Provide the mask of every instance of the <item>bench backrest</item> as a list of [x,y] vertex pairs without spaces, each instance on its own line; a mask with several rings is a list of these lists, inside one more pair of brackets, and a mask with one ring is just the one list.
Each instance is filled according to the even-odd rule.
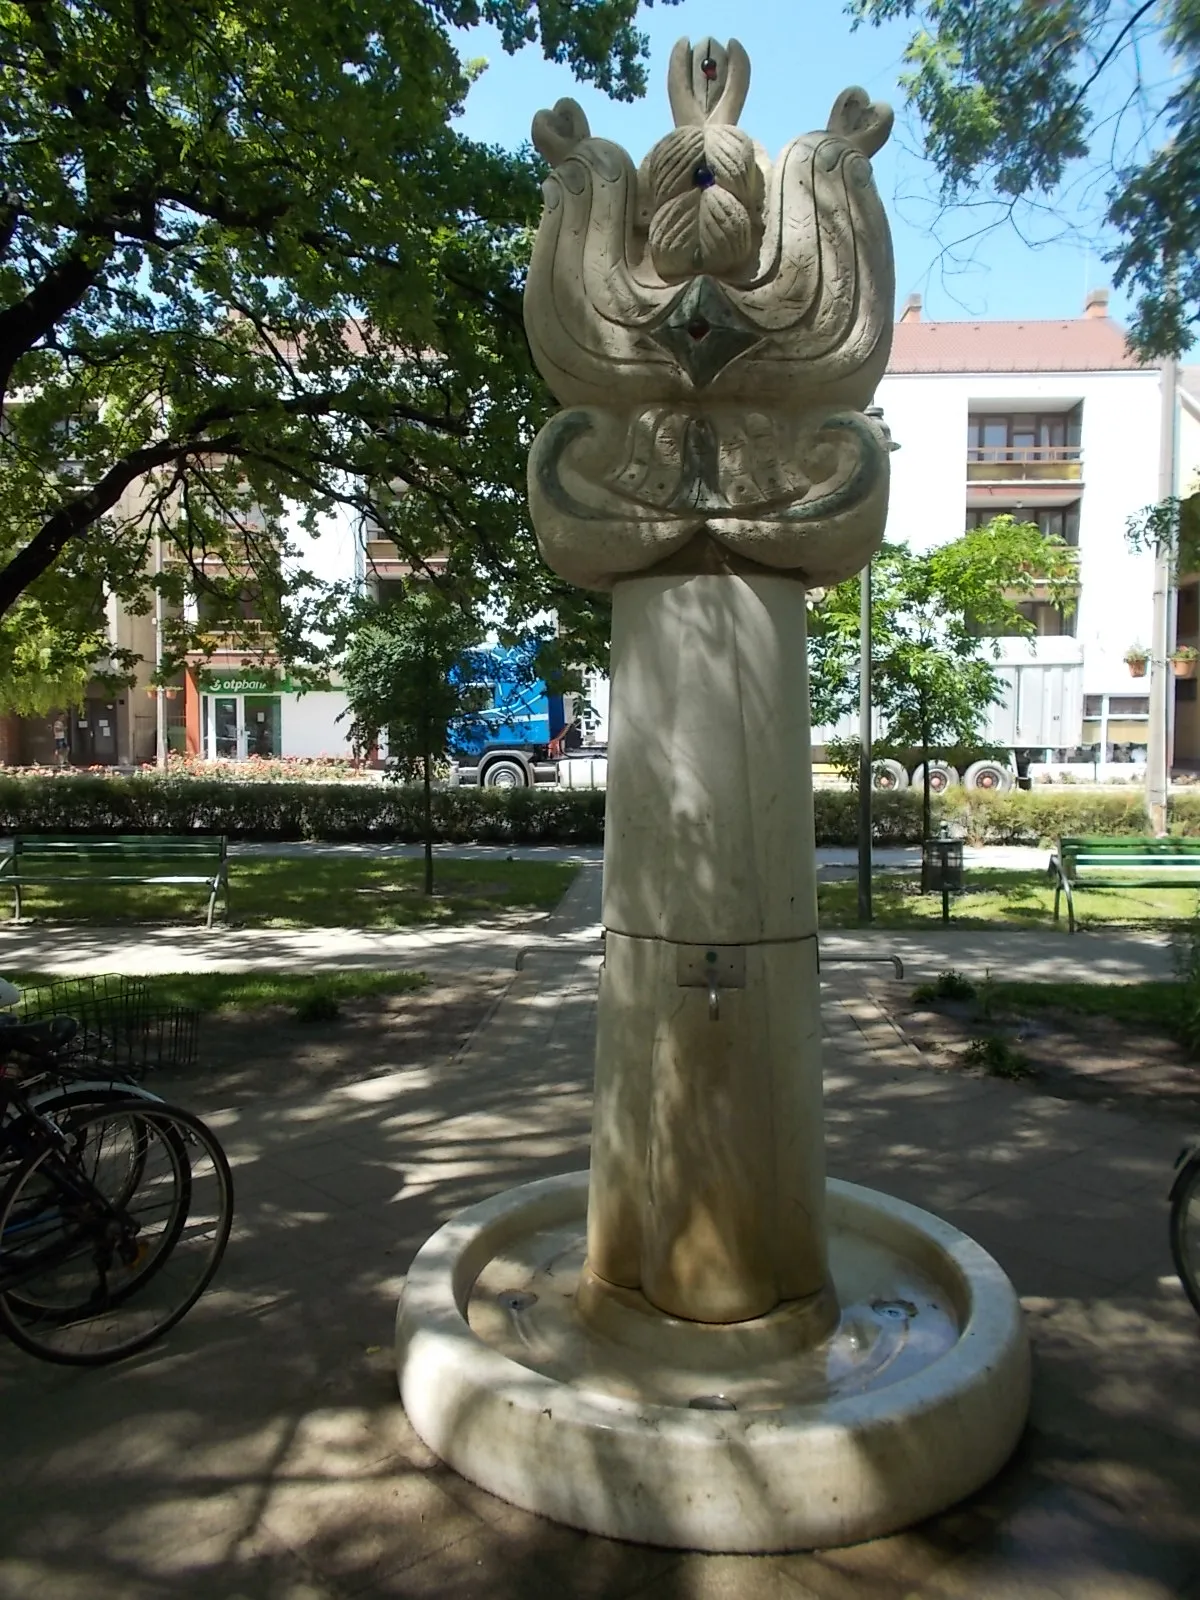
[[1200,838],[1119,836],[1115,837],[1064,837],[1059,840],[1059,858],[1066,873],[1071,876],[1078,868],[1107,867],[1116,871],[1149,868],[1193,867],[1200,868]]
[[19,834],[13,840],[13,854],[16,858],[37,861],[62,860],[66,861],[93,860],[99,863],[109,860],[224,860],[227,854],[227,840],[225,835],[160,836],[146,835],[71,836]]

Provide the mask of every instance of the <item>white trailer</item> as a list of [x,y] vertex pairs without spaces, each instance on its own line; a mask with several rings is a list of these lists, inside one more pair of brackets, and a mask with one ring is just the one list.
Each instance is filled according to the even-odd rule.
[[[1006,752],[1005,759],[984,758],[971,762],[961,773],[944,760],[931,761],[931,785],[938,793],[961,782],[968,788],[1009,789],[1018,778],[1044,765],[1057,765],[1055,753],[1072,750],[1081,743],[1084,704],[1082,649],[1074,638],[1036,638],[994,641],[1001,654],[992,658],[1003,691],[1001,699],[987,709],[978,739],[979,745],[999,747]],[[923,772],[918,760],[907,763],[886,759],[876,763],[876,787],[887,790],[923,784]],[[814,743],[826,743],[830,738],[855,739],[858,733],[857,718],[847,715],[834,728],[814,729]],[[873,737],[882,738],[887,731],[877,719]]]

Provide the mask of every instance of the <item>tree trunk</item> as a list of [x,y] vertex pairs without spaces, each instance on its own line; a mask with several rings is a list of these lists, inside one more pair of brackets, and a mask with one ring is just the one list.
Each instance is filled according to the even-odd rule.
[[424,892],[426,896],[432,896],[434,886],[433,861],[432,775],[432,755],[427,743],[423,765],[424,797]]
[[921,746],[923,781],[923,811],[922,816],[923,838],[927,839],[932,836],[931,807],[930,745],[928,724],[923,719],[921,730]]

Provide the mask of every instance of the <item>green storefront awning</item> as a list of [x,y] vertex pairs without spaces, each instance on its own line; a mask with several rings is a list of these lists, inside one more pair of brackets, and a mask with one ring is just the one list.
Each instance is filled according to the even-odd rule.
[[262,695],[302,693],[306,688],[312,690],[333,687],[327,683],[300,684],[272,669],[252,668],[235,669],[203,669],[198,674],[198,684],[201,692],[225,695]]

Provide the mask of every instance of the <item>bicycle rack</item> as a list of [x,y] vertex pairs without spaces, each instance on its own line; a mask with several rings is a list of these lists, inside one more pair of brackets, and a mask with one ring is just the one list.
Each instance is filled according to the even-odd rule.
[[821,965],[850,964],[891,964],[895,977],[902,980],[904,976],[904,965],[902,959],[894,953],[884,955],[851,955],[829,956],[822,959]]

